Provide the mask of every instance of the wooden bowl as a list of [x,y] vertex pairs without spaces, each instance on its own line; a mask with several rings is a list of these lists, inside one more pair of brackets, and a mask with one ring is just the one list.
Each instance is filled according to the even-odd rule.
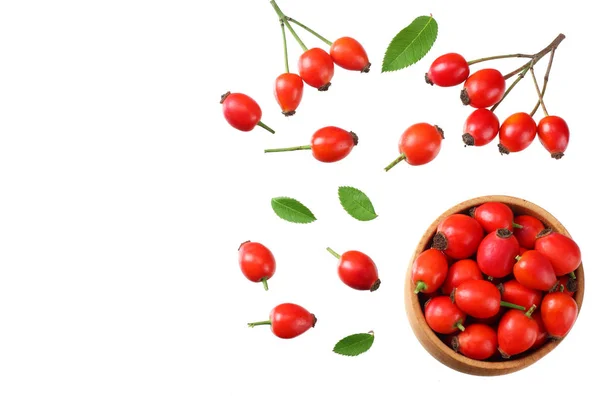
[[[475,198],[461,203],[449,209],[434,221],[426,231],[414,252],[407,271],[405,287],[405,308],[411,326],[416,336],[425,349],[436,359],[447,366],[463,373],[482,376],[492,376],[508,374],[525,368],[533,364],[558,346],[561,341],[554,341],[550,340],[538,349],[510,359],[497,361],[480,361],[471,359],[456,352],[446,344],[442,340],[426,323],[419,298],[413,292],[413,286],[411,280],[411,268],[414,261],[419,254],[430,247],[434,235],[440,222],[451,214],[460,213],[466,213],[473,207],[489,201],[495,201],[507,204],[516,215],[527,214],[538,218],[545,226],[570,237],[565,227],[552,215],[541,207],[522,199],[501,195],[494,195]],[[584,295],[584,277],[583,264],[575,272],[578,283],[578,290],[573,294],[580,312]]]

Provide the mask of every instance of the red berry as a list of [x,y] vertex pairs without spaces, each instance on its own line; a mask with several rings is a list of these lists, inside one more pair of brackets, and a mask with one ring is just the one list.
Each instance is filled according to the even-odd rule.
[[554,292],[546,295],[542,301],[541,310],[542,319],[547,332],[550,337],[556,339],[564,338],[572,328],[577,318],[578,312],[578,306],[574,299],[565,293],[559,292]]
[[527,250],[522,256],[518,256],[518,261],[514,264],[513,271],[516,280],[524,286],[535,290],[548,291],[556,285],[557,281],[556,275],[549,260],[544,255],[537,251],[533,250]]
[[535,304],[538,308],[540,306],[542,298],[542,292],[539,290],[529,288],[523,285],[516,280],[512,279],[499,285],[502,300],[514,304],[521,306],[528,309]]
[[547,341],[548,337],[545,327],[543,323],[542,316],[540,312],[536,313],[532,313],[532,317],[535,321],[537,326],[537,334],[536,339],[534,343],[530,349],[536,349],[542,346]]
[[350,37],[342,37],[333,42],[330,49],[330,54],[335,64],[344,69],[368,73],[371,65],[365,50],[359,42]]
[[515,257],[519,254],[519,243],[509,230],[505,229],[500,229],[496,231],[489,233],[481,242],[477,250],[477,262],[482,272],[487,275],[494,278],[502,278],[508,276],[513,270],[513,266],[516,261]]
[[561,291],[569,296],[573,297],[578,288],[577,280],[572,278],[568,275],[565,275],[558,278],[558,284],[555,291]]
[[448,295],[457,287],[462,283],[469,280],[474,280],[483,279],[482,274],[476,262],[470,259],[463,259],[452,264],[448,270],[447,276],[442,288],[442,293]]
[[316,88],[320,91],[326,91],[329,87],[334,74],[334,64],[330,55],[324,50],[320,48],[313,48],[304,52],[300,57],[298,65],[299,74],[306,84]]
[[220,101],[225,119],[233,127],[241,131],[252,131],[256,125],[259,125],[270,132],[275,133],[272,129],[265,125],[260,121],[262,116],[262,110],[256,101],[245,94],[228,92],[221,96]]
[[501,73],[497,70],[488,68],[477,71],[468,77],[464,83],[464,87],[461,92],[461,99],[464,105],[470,105],[475,108],[487,108],[499,102],[503,97],[506,87],[505,79]]
[[483,146],[489,144],[498,135],[499,129],[499,120],[495,113],[486,108],[478,108],[469,115],[466,120],[463,129],[463,142],[468,146]]
[[353,133],[337,127],[329,126],[317,130],[313,135],[311,141],[311,147],[314,158],[322,162],[328,163],[340,161],[350,154],[351,150],[358,144],[358,137]]
[[435,59],[425,77],[425,79],[428,84],[435,85],[442,87],[450,87],[458,85],[464,82],[469,75],[470,70],[467,62],[462,55],[455,53],[447,53]]
[[271,278],[274,274],[276,269],[276,264],[275,259],[272,253],[267,247],[260,243],[256,242],[247,241],[240,246],[238,252],[238,258],[240,267],[242,272],[247,279],[253,282],[262,282],[265,290],[268,290],[267,280]]
[[315,315],[299,305],[291,303],[283,303],[273,308],[270,314],[270,319],[266,321],[255,322],[247,324],[250,327],[261,325],[270,325],[273,333],[278,337],[284,339],[290,339],[298,336],[304,333],[308,330],[316,325],[317,320]]
[[538,329],[537,324],[531,316],[531,314],[535,308],[531,308],[527,313],[519,310],[508,310],[500,320],[497,333],[498,337],[499,350],[503,357],[506,358],[522,353],[530,349],[536,341],[538,334]]
[[437,291],[443,284],[448,272],[448,263],[446,257],[441,251],[433,249],[427,249],[420,254],[415,260],[412,266],[411,276],[413,285],[415,285],[414,293],[432,293]]
[[487,202],[478,206],[471,210],[471,214],[481,225],[486,233],[494,232],[499,229],[507,229],[511,231],[513,230],[513,224],[514,214],[510,207],[503,203],[499,202]]
[[442,130],[437,126],[426,123],[417,123],[407,128],[401,135],[398,146],[400,154],[401,155],[384,169],[387,171],[400,162],[404,160],[410,165],[418,166],[426,164],[432,161],[438,154],[441,148],[442,139],[444,138]]
[[511,115],[503,122],[500,128],[499,135],[500,140],[499,149],[501,154],[508,154],[512,152],[519,152],[527,148],[532,143],[535,138],[537,130],[537,125],[531,116],[524,112],[519,112]]
[[299,75],[292,73],[282,73],[276,80],[274,90],[275,97],[284,115],[289,116],[294,115],[301,101],[303,94],[303,90],[304,84],[302,79]]
[[487,280],[471,280],[462,283],[455,290],[453,295],[454,301],[458,308],[470,316],[482,319],[494,317],[499,312],[501,304],[501,296],[500,292],[496,286]]
[[450,334],[464,329],[463,324],[467,315],[457,307],[452,301],[449,296],[439,296],[431,299],[425,304],[424,311],[425,318],[428,325],[435,332],[442,334]]
[[437,228],[432,247],[442,251],[450,257],[457,260],[469,258],[475,253],[484,236],[484,231],[480,224],[473,218],[467,215],[461,214],[453,214],[441,221]]
[[544,148],[551,153],[552,158],[557,159],[562,158],[569,142],[570,132],[567,124],[565,120],[557,116],[546,116],[539,121],[537,128],[538,137]]
[[515,227],[513,232],[519,243],[523,247],[527,249],[534,249],[536,239],[538,234],[545,229],[544,224],[538,219],[532,216],[528,215],[520,215],[515,217],[514,222],[521,227]]
[[[374,291],[378,289],[381,282],[378,276],[378,270],[373,260],[365,254],[359,251],[350,250],[339,256],[338,271],[339,278],[348,286],[357,290],[367,290]],[[327,249],[337,257],[338,255],[329,248]]]
[[488,325],[482,324],[471,324],[465,328],[465,330],[454,337],[452,342],[452,346],[454,350],[472,359],[479,360],[486,360],[495,354],[498,344],[496,331]]
[[556,276],[560,276],[568,274],[576,270],[581,263],[581,253],[579,247],[574,240],[562,234],[555,232],[550,229],[546,229],[539,234],[535,244],[535,249],[549,259],[555,272]]

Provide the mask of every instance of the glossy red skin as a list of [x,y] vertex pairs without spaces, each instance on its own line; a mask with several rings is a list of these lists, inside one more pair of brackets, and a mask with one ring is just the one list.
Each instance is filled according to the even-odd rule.
[[506,84],[502,74],[496,69],[487,68],[475,72],[468,77],[464,84],[464,89],[468,95],[470,101],[469,105],[475,108],[487,108],[499,102],[503,96],[506,88]]
[[283,73],[277,77],[274,87],[274,95],[284,115],[291,115],[295,112],[299,105],[303,96],[304,83],[302,79],[299,75],[292,73]]
[[528,288],[520,283],[515,279],[508,281],[501,284],[501,300],[524,307],[526,310],[530,309],[532,305],[536,304],[536,307],[540,307],[542,299],[542,291]]
[[519,253],[520,246],[514,235],[504,238],[499,237],[497,232],[490,232],[481,242],[477,251],[477,262],[480,268],[483,273],[494,278],[502,278],[510,274],[513,270],[514,263],[516,262],[515,258]]
[[334,63],[340,67],[348,70],[368,72],[370,64],[367,54],[363,46],[356,40],[350,37],[341,37],[333,42],[330,48],[330,55]]
[[534,248],[537,235],[545,228],[544,224],[538,219],[532,216],[528,215],[519,215],[514,218],[515,223],[522,226],[522,228],[514,228],[513,232],[519,243],[523,247],[527,249],[532,249]]
[[487,280],[471,280],[462,283],[456,289],[454,295],[454,301],[458,308],[470,316],[481,319],[490,318],[496,315],[500,309],[501,294],[497,287]]
[[493,326],[497,325],[497,324],[504,314],[508,309],[509,308],[504,307],[500,307],[499,311],[494,315],[492,317],[484,318],[474,318],[469,322],[473,323],[477,323],[484,324],[489,326]]
[[518,112],[511,115],[500,126],[499,137],[500,145],[510,152],[512,153],[519,152],[527,148],[532,143],[535,138],[537,130],[537,126],[533,118],[528,113],[522,112]]
[[314,315],[304,308],[296,304],[290,303],[283,303],[273,308],[270,314],[271,328],[272,332],[279,338],[288,339],[294,338],[304,333],[316,325],[316,319]]
[[[378,270],[373,260],[367,255],[359,251],[352,250],[346,252],[341,255],[338,265],[338,277],[348,286],[357,290],[376,290],[379,284]],[[377,287],[373,286],[377,283]]]
[[498,344],[496,331],[488,325],[482,324],[470,324],[464,331],[459,333],[457,336],[458,345],[456,350],[467,357],[477,360],[486,360],[495,354]]
[[[577,286],[577,280],[573,280],[570,276],[566,275],[558,277],[559,285],[563,286],[563,292],[571,297],[573,297],[576,290],[572,291],[568,290],[569,286],[570,288],[569,282],[573,282],[576,288]],[[560,286],[556,289],[560,292]]]
[[336,162],[341,160],[348,156],[355,145],[355,139],[351,133],[343,129],[333,126],[329,126],[317,130],[313,135],[311,141],[311,148],[314,158],[319,161],[327,163]]
[[546,116],[539,121],[537,128],[538,138],[546,150],[551,153],[554,158],[561,158],[568,146],[570,135],[569,128],[565,120],[557,116]]
[[426,303],[424,313],[426,321],[429,327],[434,331],[441,334],[451,334],[459,330],[456,324],[463,324],[467,315],[459,309],[452,301],[449,296],[439,296],[433,298]]
[[557,292],[546,294],[542,302],[541,309],[541,314],[544,325],[549,336],[553,338],[564,338],[572,328],[577,318],[578,312],[578,306],[574,299],[565,293]]
[[232,127],[241,131],[252,131],[262,117],[262,112],[260,107],[256,101],[247,95],[240,93],[230,93],[222,102],[222,108],[225,119]]
[[484,231],[480,224],[473,218],[467,215],[461,214],[454,214],[449,216],[438,225],[437,232],[443,234],[447,242],[447,248],[443,250],[445,254],[457,260],[469,258],[476,252],[484,236]]
[[498,229],[508,229],[513,232],[513,225],[514,215],[511,209],[506,204],[499,202],[486,202],[476,207],[473,216],[480,224],[486,233],[494,232]]
[[427,287],[419,292],[426,293],[432,293],[437,291],[441,287],[445,280],[448,272],[448,263],[446,258],[441,251],[433,249],[427,249],[420,254],[415,260],[412,266],[412,270],[411,275],[412,279],[412,283],[416,286],[418,282],[423,282]]
[[525,252],[529,250],[529,249],[522,247],[520,247],[519,254],[520,255],[524,254]]
[[428,83],[442,87],[450,87],[458,85],[464,82],[468,78],[470,71],[468,63],[463,56],[457,53],[447,53],[435,59],[426,75],[426,80]]
[[527,316],[523,311],[512,309],[506,312],[499,323],[497,332],[499,349],[503,355],[510,356],[516,355],[524,352],[530,349],[536,341],[538,334],[538,329],[537,324],[533,318]]
[[499,127],[500,125],[499,120],[495,113],[486,108],[480,108],[473,111],[466,119],[463,129],[463,134],[470,134],[474,142],[473,145],[477,147],[486,145],[495,139],[499,132]]
[[447,276],[441,288],[442,293],[448,295],[463,282],[471,280],[480,280],[484,278],[476,262],[470,259],[463,259],[452,264],[448,270]]
[[404,154],[406,163],[414,166],[427,164],[437,157],[440,151],[443,136],[435,126],[427,123],[417,123],[407,128],[403,133],[400,138],[398,146],[400,153]]
[[536,335],[537,333],[536,339],[531,349],[537,349],[543,345],[548,340],[548,336],[545,327],[543,323],[542,317],[540,312],[534,312],[531,317],[535,320],[537,328]]
[[542,254],[535,250],[527,250],[514,265],[513,272],[516,280],[524,286],[535,290],[548,291],[556,285],[557,281],[556,275],[549,260]]
[[535,250],[541,253],[549,259],[557,276],[565,275],[576,270],[581,263],[581,254],[580,249],[574,240],[564,235],[557,232],[551,232],[551,233],[537,239],[535,243]]
[[260,243],[250,241],[242,244],[238,251],[238,260],[242,272],[247,279],[253,282],[259,282],[264,279],[268,280],[273,276],[276,270],[276,262],[272,253],[267,247]]
[[324,50],[320,48],[313,48],[304,52],[299,58],[298,67],[299,74],[305,83],[310,86],[324,90],[326,90],[326,85],[331,82],[334,74],[334,63],[332,57]]

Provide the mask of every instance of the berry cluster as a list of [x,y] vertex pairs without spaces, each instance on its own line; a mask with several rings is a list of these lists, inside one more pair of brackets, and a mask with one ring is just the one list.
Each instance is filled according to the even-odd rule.
[[[418,255],[412,265],[411,278],[415,294],[420,297],[427,325],[456,351],[472,359],[481,360],[509,358],[540,347],[550,339],[562,339],[576,322],[578,307],[572,296],[577,289],[575,270],[582,264],[579,246],[569,237],[546,227],[538,218],[527,214],[515,215],[510,207],[500,202],[486,202],[464,213],[452,214],[440,222],[429,248]],[[538,307],[542,311],[533,313]]]
[[[457,53],[447,53],[435,59],[425,77],[427,84],[443,87],[450,87],[463,84],[460,96],[462,103],[476,109],[467,118],[463,128],[463,140],[466,146],[483,146],[490,143],[499,135],[498,147],[501,154],[520,152],[528,148],[537,136],[542,145],[554,159],[561,159],[568,145],[570,134],[568,126],[564,119],[555,115],[548,115],[543,97],[545,93],[552,63],[556,49],[565,36],[561,33],[554,41],[536,54],[515,54],[487,57],[467,62],[463,56]],[[501,125],[494,111],[516,85],[529,71],[534,81],[538,99],[536,106],[530,113],[516,112],[506,118]],[[481,62],[506,58],[529,58],[527,62],[515,70],[505,75],[495,68],[485,68],[471,73],[471,66]],[[550,58],[544,79],[544,86],[540,89],[534,70],[534,65],[549,53]],[[544,115],[536,124],[534,116],[541,104]],[[516,76],[509,88],[505,82]]]

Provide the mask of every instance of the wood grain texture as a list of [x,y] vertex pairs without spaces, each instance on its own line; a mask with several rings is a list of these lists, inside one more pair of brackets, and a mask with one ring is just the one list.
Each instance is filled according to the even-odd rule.
[[[456,352],[442,341],[428,326],[425,320],[418,296],[413,293],[414,286],[411,281],[411,268],[414,261],[420,253],[430,247],[432,239],[439,223],[449,215],[457,213],[467,213],[470,208],[489,201],[495,201],[507,204],[513,211],[515,215],[526,214],[536,217],[543,222],[545,226],[570,237],[568,231],[552,214],[540,207],[523,199],[501,195],[494,195],[475,198],[461,203],[449,209],[434,221],[426,231],[414,252],[408,267],[405,283],[405,306],[410,325],[419,341],[428,352],[439,361],[449,367],[463,373],[482,376],[494,376],[512,373],[532,365],[557,347],[562,341],[549,341],[538,349],[532,352],[524,353],[521,357],[500,361],[479,361],[468,358]],[[578,289],[574,296],[580,312],[582,306],[584,294],[584,272],[582,263],[576,271],[576,276],[578,283]],[[569,340],[566,336],[563,340]]]

